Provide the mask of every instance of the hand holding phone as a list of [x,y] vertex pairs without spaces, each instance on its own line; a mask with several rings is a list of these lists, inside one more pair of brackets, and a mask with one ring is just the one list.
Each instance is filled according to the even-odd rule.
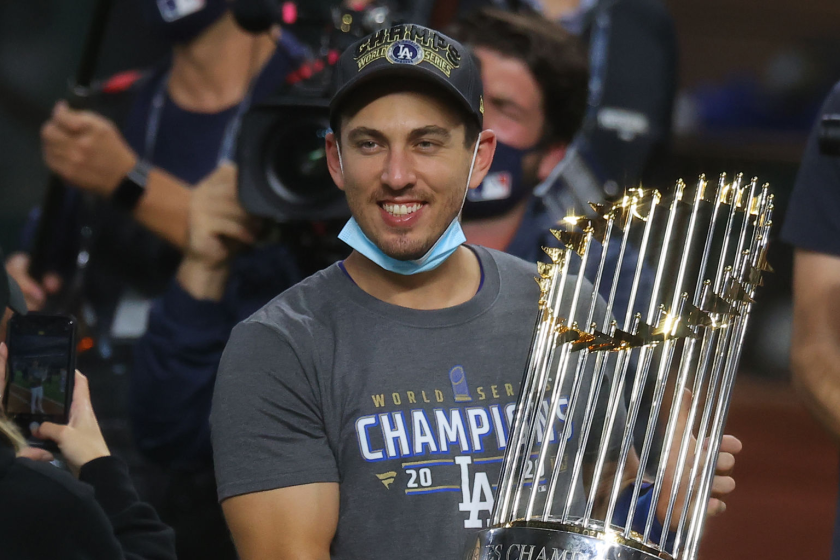
[[[76,370],[70,380],[66,382],[66,387],[72,387],[72,394],[69,398],[70,406],[65,408],[67,421],[65,425],[46,420],[32,430],[31,435],[39,440],[47,440],[51,443],[55,443],[62,453],[71,471],[78,476],[79,469],[85,464],[97,458],[111,455],[100,429],[91,404],[87,378]],[[12,383],[6,384],[6,364],[11,361],[8,350],[5,344],[0,343],[0,396],[5,404],[10,399],[9,390],[13,387]],[[53,460],[52,455],[43,449],[31,447],[21,451],[19,455],[35,460]],[[70,389],[65,390],[70,394]],[[10,340],[12,334],[10,329]]]
[[67,425],[62,425],[50,422],[43,422],[33,434],[39,438],[50,440],[56,443],[61,451],[72,473],[77,476],[80,468],[88,462],[98,458],[111,455],[100,429],[91,404],[88,382],[85,376],[76,370],[73,395],[69,415],[69,421]]
[[3,407],[5,412],[18,426],[31,445],[49,447],[33,437],[35,431],[45,421],[61,424],[67,424],[73,389],[75,366],[75,320],[70,316],[37,314],[14,315],[8,325],[7,387],[3,395]]

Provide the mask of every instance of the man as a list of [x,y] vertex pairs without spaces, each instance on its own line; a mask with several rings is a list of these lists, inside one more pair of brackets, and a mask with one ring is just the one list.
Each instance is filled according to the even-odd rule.
[[[472,48],[480,62],[486,104],[485,127],[497,132],[498,144],[492,167],[482,184],[468,194],[464,210],[464,231],[469,242],[505,251],[531,262],[539,260],[549,262],[541,247],[555,247],[559,243],[550,232],[565,216],[591,213],[590,202],[603,202],[601,189],[588,188],[587,182],[561,177],[558,172],[573,165],[566,157],[573,139],[579,132],[587,107],[587,60],[577,38],[560,26],[535,13],[517,14],[494,9],[482,9],[460,20],[454,28],[454,36]],[[624,316],[628,302],[625,286],[634,276],[636,250],[631,246],[622,263],[622,282],[613,310],[615,316]],[[617,263],[621,247],[615,242],[607,253],[606,270],[609,275]],[[594,282],[600,258],[597,245],[586,272],[587,279]],[[642,294],[652,285],[652,272],[642,276]],[[600,293],[608,299],[611,285],[605,281]],[[638,301],[635,308],[638,312],[647,308],[647,302]]]
[[[538,308],[532,267],[517,258],[476,246],[465,247],[458,217],[468,188],[476,188],[490,168],[496,143],[495,132],[481,129],[484,102],[478,68],[462,45],[436,31],[406,24],[370,35],[346,51],[338,62],[326,149],[332,179],[345,192],[353,217],[339,236],[354,249],[349,257],[286,291],[234,330],[220,365],[211,414],[214,455],[222,505],[241,558],[357,558],[363,556],[453,558],[462,553],[471,529],[486,526],[493,502],[491,485],[500,462]],[[731,491],[729,477],[717,477],[715,495]]]
[[37,412],[44,413],[43,406],[43,385],[47,377],[48,370],[46,366],[42,366],[38,360],[34,361],[31,369],[28,373],[30,380],[30,390],[31,400],[30,404],[31,414],[35,414]]
[[[487,178],[479,187],[468,194],[464,210],[465,232],[469,241],[508,252],[530,261],[540,259],[540,241],[547,235],[547,229],[570,212],[586,212],[590,201],[600,201],[599,193],[578,193],[572,185],[565,189],[565,206],[561,212],[548,212],[533,189],[549,177],[566,154],[567,148],[580,127],[585,112],[588,74],[585,55],[577,39],[560,26],[536,14],[516,14],[494,9],[482,9],[459,20],[452,35],[472,48],[480,63],[485,99],[485,127],[496,131],[498,139],[497,153]],[[550,213],[548,225],[540,216]]]
[[[822,424],[836,437],[840,438],[840,329],[837,319],[840,302],[840,247],[837,232],[840,227],[840,160],[835,156],[821,152],[819,144],[820,124],[816,124],[810,136],[791,198],[782,233],[783,240],[795,246],[793,278],[793,299],[794,307],[791,357],[792,381],[806,405]],[[822,109],[821,116],[840,113],[840,83],[833,88]],[[832,559],[840,559],[840,528],[837,524],[838,516],[835,525]]]

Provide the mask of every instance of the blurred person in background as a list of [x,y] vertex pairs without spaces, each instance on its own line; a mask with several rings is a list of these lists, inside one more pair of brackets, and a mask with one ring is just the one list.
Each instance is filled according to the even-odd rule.
[[[34,560],[70,559],[89,560],[117,560],[125,558],[140,560],[175,560],[174,533],[162,523],[152,507],[140,501],[128,475],[128,469],[122,461],[111,456],[94,415],[86,377],[77,372],[68,426],[44,422],[35,435],[56,442],[74,477],[49,463],[54,457],[44,449],[29,447],[15,425],[0,411],[0,541],[3,558]],[[7,310],[23,314],[27,312],[23,296],[13,279],[0,272],[0,339],[4,338],[6,323],[10,315]],[[0,403],[6,386],[7,346],[0,341]]]
[[[791,367],[794,386],[806,405],[816,417],[836,438],[840,439],[840,317],[840,205],[840,153],[835,142],[833,155],[821,152],[819,139],[821,126],[818,120],[809,138],[787,211],[781,235],[783,240],[795,247],[793,278],[793,329],[791,347]],[[826,115],[840,113],[840,84],[836,84],[820,111],[820,119]],[[840,531],[836,523],[840,516],[840,504],[839,500],[831,559],[840,559]]]
[[[486,7],[464,17],[453,26],[452,36],[472,48],[481,65],[485,109],[484,126],[497,134],[497,150],[487,176],[479,187],[468,192],[463,211],[463,228],[469,242],[507,252],[530,262],[549,260],[541,247],[559,247],[559,242],[549,231],[567,216],[589,214],[591,202],[601,202],[604,198],[577,181],[567,182],[558,174],[585,117],[588,81],[587,60],[579,39],[559,25],[536,13],[512,13]],[[628,290],[619,290],[613,313],[622,318],[628,305]],[[612,243],[607,256],[606,270],[613,270],[619,258],[620,246]],[[622,260],[622,278],[629,282],[635,271],[635,257]],[[600,259],[594,252],[587,268],[587,277],[594,282]],[[610,283],[601,284],[601,295],[609,299]],[[642,276],[643,287],[653,282],[650,274]]]
[[[674,25],[663,0],[540,0],[541,7],[547,17],[559,21],[589,45],[590,78],[588,104],[583,126],[574,141],[561,176],[564,181],[589,192],[588,197],[593,200],[619,195],[628,187],[636,186],[639,180],[671,181],[666,162],[677,81],[677,49]],[[563,196],[561,192],[547,194],[547,200]]]
[[[23,250],[8,257],[6,269],[17,279],[32,309],[41,309],[49,295],[81,284],[82,307],[70,309],[90,330],[95,347],[79,356],[80,366],[89,372],[104,430],[115,451],[146,472],[141,490],[155,497],[163,518],[176,529],[180,558],[233,558],[234,551],[216,501],[212,470],[181,461],[140,430],[133,431],[139,450],[165,469],[161,476],[138,456],[129,429],[128,399],[134,341],[144,333],[151,298],[163,293],[176,270],[187,242],[188,211],[195,184],[226,171],[218,165],[231,157],[240,119],[249,106],[282,87],[288,74],[299,66],[304,51],[289,35],[249,34],[237,25],[226,1],[174,2],[139,0],[145,12],[150,32],[158,33],[172,44],[172,54],[149,71],[120,73],[94,89],[89,110],[73,110],[60,101],[42,130],[43,156],[48,166],[69,185],[47,259],[51,271],[42,280],[29,277],[29,250],[36,220],[24,231]],[[271,246],[256,261],[272,263],[276,292],[292,284],[300,274],[284,246]],[[257,226],[240,208],[234,184],[212,191],[213,205],[235,220],[242,232],[253,232]],[[76,267],[78,255],[90,256],[82,277]],[[149,423],[157,420],[157,410],[143,409]],[[246,254],[241,267],[251,266]]]

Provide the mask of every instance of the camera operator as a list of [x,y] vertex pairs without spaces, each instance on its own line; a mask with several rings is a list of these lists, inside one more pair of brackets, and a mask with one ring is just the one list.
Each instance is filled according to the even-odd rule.
[[[836,438],[840,438],[840,324],[837,319],[840,312],[840,246],[840,149],[835,121],[834,127],[817,124],[812,130],[790,200],[781,236],[783,240],[795,246],[793,275],[793,333],[791,347],[791,365],[793,385],[812,413]],[[836,84],[825,102],[820,115],[840,114],[840,84]],[[840,559],[840,515],[836,515],[832,559]]]
[[[131,483],[125,464],[111,456],[94,415],[86,377],[77,372],[68,426],[43,423],[35,435],[57,443],[77,481],[67,473],[49,464],[54,457],[43,449],[29,447],[13,423],[7,419],[0,407],[0,541],[4,558],[18,558],[30,560],[51,560],[55,558],[113,560],[124,558],[156,560],[175,559],[174,534],[159,518],[152,507],[140,501]],[[25,314],[27,310],[22,294],[12,278],[3,272],[0,276],[0,310],[6,315],[7,306],[14,312]],[[0,341],[0,398],[6,387],[7,346]],[[6,320],[0,315],[0,339],[4,338]]]
[[[586,213],[590,202],[600,202],[603,198],[577,182],[565,183],[559,173],[568,162],[564,160],[581,125],[586,109],[588,71],[586,58],[577,38],[560,26],[535,13],[517,14],[494,9],[482,9],[460,20],[454,27],[453,36],[472,48],[481,63],[482,81],[485,92],[485,127],[497,133],[498,145],[491,169],[481,185],[468,193],[463,213],[463,228],[469,242],[504,251],[530,262],[548,259],[541,248],[558,246],[558,240],[548,231],[568,215]],[[616,316],[623,316],[628,305],[627,290],[620,290],[614,308]],[[636,258],[623,259],[622,277],[628,281],[633,277]],[[619,244],[612,244],[607,255],[607,270],[616,265],[620,251]],[[589,260],[587,277],[593,282],[601,258],[596,254]],[[601,294],[608,299],[611,286],[605,282]],[[651,274],[643,274],[642,283],[652,282]]]
[[[144,491],[162,494],[158,509],[177,534],[181,559],[234,553],[216,504],[212,485],[198,475],[168,480],[136,455],[138,450],[167,469],[173,464],[170,457],[163,456],[139,433],[136,448],[129,432],[129,383],[134,341],[144,332],[150,299],[164,292],[175,272],[187,241],[187,221],[193,186],[206,178],[213,183],[220,162],[230,157],[239,122],[246,109],[281,87],[292,70],[299,67],[305,50],[287,33],[276,39],[268,34],[248,34],[237,25],[225,0],[210,0],[201,3],[142,0],[150,28],[172,42],[172,55],[148,72],[123,74],[105,82],[92,94],[90,110],[73,110],[60,101],[42,131],[44,157],[49,167],[72,186],[67,193],[48,262],[58,274],[49,274],[40,283],[28,276],[29,257],[24,252],[11,256],[6,269],[17,278],[34,309],[42,306],[48,293],[80,284],[83,307],[68,309],[85,321],[95,342],[94,350],[80,355],[80,365],[89,373],[105,433],[117,452],[139,468]],[[277,277],[290,286],[297,271],[284,249],[274,249],[273,268],[289,272]],[[90,255],[82,276],[76,269],[76,263],[82,255]],[[239,207],[234,195],[223,202],[235,213]],[[209,500],[202,499],[204,487],[211,487]]]

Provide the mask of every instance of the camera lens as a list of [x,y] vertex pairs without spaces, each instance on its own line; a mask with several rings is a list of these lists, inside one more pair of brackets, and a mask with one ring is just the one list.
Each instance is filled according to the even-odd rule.
[[327,119],[309,117],[291,122],[280,122],[274,131],[268,136],[270,139],[266,146],[264,162],[269,185],[276,195],[282,199],[297,204],[311,204],[334,196],[336,188],[332,181],[327,168],[324,139],[329,127]]

